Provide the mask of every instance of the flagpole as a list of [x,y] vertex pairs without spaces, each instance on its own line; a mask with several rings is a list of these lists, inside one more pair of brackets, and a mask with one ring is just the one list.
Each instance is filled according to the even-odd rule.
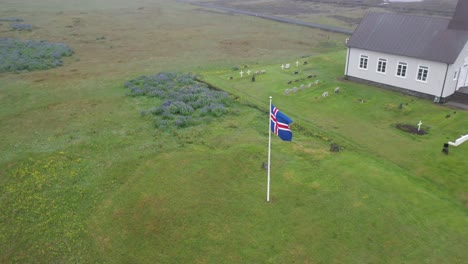
[[270,173],[271,149],[271,112],[272,100],[272,96],[270,96],[269,99],[270,99],[269,116],[268,121],[269,127],[268,129],[269,133],[268,152],[268,166],[267,183],[267,202],[271,201],[270,200]]

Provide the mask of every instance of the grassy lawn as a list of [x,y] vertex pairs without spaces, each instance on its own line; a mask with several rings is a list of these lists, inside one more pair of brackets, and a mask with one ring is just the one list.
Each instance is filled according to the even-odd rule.
[[[4,36],[21,39],[44,39],[67,42],[76,52],[64,61],[65,66],[47,71],[0,75],[0,263],[373,263],[461,263],[468,258],[465,248],[468,241],[466,161],[468,145],[450,149],[449,156],[441,153],[443,143],[465,134],[468,123],[467,112],[447,108],[427,101],[342,80],[345,55],[342,45],[345,36],[241,16],[221,14],[170,1],[115,2],[111,9],[105,2],[76,5],[67,0],[59,6],[54,1],[40,0],[41,4],[7,3],[0,13],[0,17],[21,17],[36,27],[30,32],[1,31]],[[169,131],[155,130],[150,117],[140,117],[140,110],[153,108],[157,99],[125,96],[124,82],[141,75],[174,70],[200,74],[202,79],[232,94],[237,99],[231,113],[213,123]],[[267,158],[268,129],[268,98],[271,94],[276,106],[293,119],[294,140],[290,144],[273,137],[271,203],[266,203],[266,171],[261,167]],[[417,124],[421,120],[428,135],[412,135],[396,129],[395,123]],[[254,82],[233,70],[234,65],[243,70],[267,70]],[[317,80],[319,84],[285,96],[284,90]],[[339,154],[328,151],[332,141],[344,148]],[[293,69],[281,71],[281,63],[291,63]],[[301,65],[296,76],[294,61],[299,58]],[[332,94],[338,85],[341,93]],[[320,97],[325,90],[330,97]]]
[[[409,171],[415,179],[429,182],[445,190],[456,199],[461,206],[466,206],[466,181],[463,176],[466,171],[463,158],[467,153],[467,147],[453,148],[450,156],[440,155],[444,142],[453,141],[461,135],[468,124],[467,113],[435,104],[428,101],[346,81],[341,78],[344,65],[344,51],[313,58],[300,59],[300,67],[295,68],[294,61],[284,63],[292,64],[292,69],[282,71],[280,66],[283,62],[261,68],[266,70],[267,74],[258,76],[253,83],[250,78],[240,78],[239,74],[228,69],[225,73],[213,74],[207,72],[202,75],[207,81],[236,95],[242,99],[262,106],[267,112],[268,106],[268,96],[273,96],[275,105],[288,111],[297,124],[325,137],[327,141],[336,142],[343,145],[346,149],[362,153],[369,153],[373,156],[387,160]],[[427,135],[419,136],[406,133],[394,128],[397,123],[411,124],[416,125],[421,120],[423,124],[421,128],[429,131]],[[297,87],[299,92],[286,94],[285,90]],[[300,89],[301,84],[306,86],[312,82],[311,88]],[[333,94],[335,87],[340,87],[340,93]],[[329,92],[329,97],[322,97],[323,92]],[[229,76],[235,76],[232,81]],[[293,74],[297,70],[300,74]],[[312,75],[317,77],[307,78]]]

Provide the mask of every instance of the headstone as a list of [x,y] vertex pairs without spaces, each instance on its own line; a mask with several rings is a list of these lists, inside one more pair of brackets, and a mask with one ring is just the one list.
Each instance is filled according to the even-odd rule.
[[312,85],[312,83],[308,83],[307,86],[307,88],[310,88]]
[[241,69],[240,74],[241,79],[242,78],[244,73]]
[[340,87],[336,87],[334,90],[334,93],[339,93],[340,91]]
[[283,63],[281,66],[282,71],[283,69],[284,71],[284,67],[285,67]]
[[449,144],[448,143],[444,143],[444,145],[442,151],[444,153],[447,155],[449,154]]
[[260,70],[262,71],[259,73],[264,74],[266,73],[266,70]]
[[305,87],[303,83],[301,86],[300,84],[300,90],[303,90]]
[[287,69],[291,68],[290,67],[290,64],[286,64],[285,67]]
[[255,80],[255,75],[253,75],[251,81],[254,82],[255,82],[256,78]]
[[418,130],[419,132],[422,124],[422,123],[423,122],[419,121],[418,126]]
[[330,151],[333,152],[339,152],[340,150],[340,146],[338,144],[334,143],[333,142],[330,146]]
[[317,85],[319,84],[319,80],[315,80],[314,84]]
[[298,88],[297,90],[297,87],[293,87],[293,92],[297,92]]
[[251,71],[249,69],[247,72],[247,75],[250,75]]
[[296,63],[296,67],[300,66],[299,65],[299,61],[297,59]]
[[284,93],[286,94],[284,95],[287,95],[292,91],[289,89],[285,89]]
[[324,92],[322,95],[322,97],[327,97],[328,96],[328,92]]

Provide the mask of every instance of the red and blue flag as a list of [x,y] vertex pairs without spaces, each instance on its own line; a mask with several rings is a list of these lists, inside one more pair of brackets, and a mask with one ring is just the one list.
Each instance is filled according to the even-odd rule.
[[289,118],[289,117],[282,113],[272,104],[271,106],[270,123],[271,131],[275,133],[277,135],[284,141],[292,141],[292,132],[289,125],[294,122],[293,121],[293,120]]

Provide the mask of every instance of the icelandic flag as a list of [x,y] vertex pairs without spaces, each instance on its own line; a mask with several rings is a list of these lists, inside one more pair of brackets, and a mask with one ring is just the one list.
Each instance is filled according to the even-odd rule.
[[272,104],[271,106],[270,123],[271,131],[275,133],[277,135],[284,141],[291,141],[292,139],[292,131],[291,131],[289,126],[293,121],[293,120],[289,118],[289,117],[282,113]]

